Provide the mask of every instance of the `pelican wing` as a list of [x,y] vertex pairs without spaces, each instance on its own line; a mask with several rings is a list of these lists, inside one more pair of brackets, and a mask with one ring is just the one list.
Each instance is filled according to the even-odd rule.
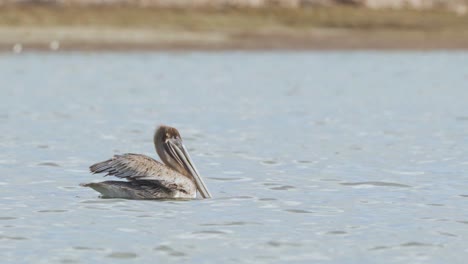
[[93,173],[106,173],[106,176],[114,176],[120,178],[124,178],[130,181],[136,181],[140,180],[151,181],[158,181],[163,187],[170,188],[176,188],[179,186],[187,184],[187,181],[191,181],[187,177],[171,169],[159,162],[145,155],[135,154],[127,153],[129,154],[115,155],[111,159],[91,165],[89,170]]

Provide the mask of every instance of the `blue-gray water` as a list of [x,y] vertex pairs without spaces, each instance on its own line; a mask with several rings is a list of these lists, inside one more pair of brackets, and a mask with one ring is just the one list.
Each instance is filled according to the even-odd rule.
[[[2,263],[164,263],[184,261],[194,263],[402,263],[465,263],[468,254],[468,53],[375,53],[371,52],[287,53],[234,53],[141,53],[111,54],[85,53],[0,55],[0,258]],[[155,156],[151,134],[160,123],[176,126],[180,130],[191,155],[214,197],[209,200],[181,201],[138,201],[101,198],[91,189],[80,187],[79,183],[103,180],[101,176],[88,174],[88,166],[118,153],[133,152]]]

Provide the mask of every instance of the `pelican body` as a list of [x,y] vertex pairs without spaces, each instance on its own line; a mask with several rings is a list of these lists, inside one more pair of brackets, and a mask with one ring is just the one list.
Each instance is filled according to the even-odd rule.
[[110,159],[90,166],[90,170],[93,174],[98,173],[106,173],[105,177],[110,175],[128,181],[108,181],[93,183],[82,184],[82,186],[89,187],[101,193],[103,198],[149,199],[196,199],[198,190],[203,199],[212,197],[191,159],[184,145],[181,137],[179,133],[175,128],[163,125],[157,128],[153,138],[156,151],[163,163],[155,160],[145,155],[129,153],[120,155],[115,155]]

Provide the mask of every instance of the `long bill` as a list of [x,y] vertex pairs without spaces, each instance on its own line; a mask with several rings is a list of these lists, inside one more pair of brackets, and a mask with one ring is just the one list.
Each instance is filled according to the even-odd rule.
[[181,164],[193,177],[195,181],[198,190],[203,198],[210,198],[212,197],[209,191],[201,177],[185,147],[180,140],[170,140],[169,142],[170,148],[174,150],[176,155],[176,160],[183,164]]

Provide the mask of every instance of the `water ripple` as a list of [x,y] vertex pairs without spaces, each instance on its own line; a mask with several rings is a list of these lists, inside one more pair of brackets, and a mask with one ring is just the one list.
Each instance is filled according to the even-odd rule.
[[106,249],[102,248],[87,247],[85,246],[77,246],[73,247],[74,250],[78,250],[91,251],[103,251]]
[[286,246],[293,247],[298,247],[302,245],[298,243],[287,242],[277,241],[275,241],[273,240],[266,243],[268,246],[275,247],[282,247]]
[[165,245],[162,245],[155,248],[153,249],[156,251],[162,252],[167,254],[171,256],[177,257],[181,257],[186,256],[186,253],[179,251],[175,250],[169,246]]
[[402,247],[441,247],[441,245],[426,243],[419,242],[415,241],[404,243],[399,245]]
[[121,259],[132,259],[137,258],[138,255],[136,253],[130,252],[114,252],[106,256],[110,258]]
[[340,183],[341,185],[350,186],[358,186],[363,185],[376,186],[383,187],[381,186],[394,187],[406,188],[410,188],[413,186],[398,183],[388,182],[372,181],[368,181],[366,182],[346,182]]
[[40,162],[42,163],[38,163],[37,166],[42,166],[57,167],[61,167],[60,165],[54,162]]
[[68,212],[68,210],[57,209],[53,210],[54,209],[50,210],[40,210],[36,212],[43,213],[57,213]]
[[283,211],[286,211],[291,213],[295,213],[306,214],[311,213],[313,212],[305,210],[299,209],[286,209]]
[[79,260],[71,259],[62,259],[61,258],[60,263],[68,264],[73,263],[80,263],[80,262]]
[[0,240],[26,240],[29,238],[18,236],[8,236],[0,235]]
[[440,234],[445,236],[454,237],[459,237],[456,235],[451,233],[445,232],[437,232]]
[[391,247],[385,246],[384,246],[378,246],[368,249],[372,251],[379,250],[391,249]]
[[260,162],[261,164],[266,165],[279,165],[279,162],[278,162],[274,160],[264,160]]
[[93,200],[86,200],[80,201],[80,203],[89,204],[102,204],[115,203],[124,202],[127,200],[123,199],[97,199]]
[[272,190],[286,190],[295,189],[296,187],[289,185],[281,185],[283,186],[279,186],[270,188]]
[[228,197],[224,197],[216,198],[216,200],[248,200],[255,199],[255,197],[251,196],[232,196]]
[[368,249],[373,251],[376,250],[382,250],[398,248],[405,247],[443,247],[443,245],[438,244],[426,243],[415,241],[412,241],[404,243],[398,245],[388,246],[378,246]]
[[223,234],[227,234],[227,232],[216,230],[204,230],[200,231],[192,232],[192,234],[214,234],[218,235]]
[[340,230],[336,230],[334,231],[330,231],[325,234],[340,235],[347,234],[347,232],[345,231]]
[[276,201],[279,199],[273,198],[260,198],[257,200],[262,201]]
[[236,221],[232,221],[232,222],[214,223],[199,224],[201,225],[199,226],[235,226],[252,225],[258,225],[262,223],[256,222],[252,222]]
[[422,175],[426,173],[423,171],[404,171],[388,170],[383,170],[383,171],[394,174],[401,175]]
[[252,179],[241,177],[229,177],[231,178],[225,177],[222,178],[218,177],[206,177],[209,179],[217,181],[247,181]]
[[0,220],[13,220],[17,219],[17,217],[0,217]]

